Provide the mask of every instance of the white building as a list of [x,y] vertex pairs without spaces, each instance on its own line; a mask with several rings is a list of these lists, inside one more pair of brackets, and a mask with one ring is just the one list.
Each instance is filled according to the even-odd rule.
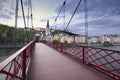
[[80,42],[80,38],[81,37],[77,36],[75,38],[75,43],[79,43]]
[[102,38],[102,43],[107,42],[108,42],[112,43],[111,36],[109,35],[103,35]]
[[120,35],[113,35],[112,38],[112,43],[120,43]]
[[74,42],[74,38],[71,36],[67,38],[67,43],[73,43]]

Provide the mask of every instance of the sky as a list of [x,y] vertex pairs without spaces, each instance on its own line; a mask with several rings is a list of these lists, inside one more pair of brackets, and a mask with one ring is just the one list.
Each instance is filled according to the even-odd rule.
[[[92,35],[94,36],[98,35],[111,34],[119,34],[120,36],[120,0],[87,0],[88,14],[88,35]],[[72,15],[79,1],[80,0],[66,0],[66,2],[65,9],[66,7],[65,16],[65,27],[64,24],[64,20],[63,16],[64,16],[63,12],[64,10],[62,9],[61,13],[58,18],[55,24],[54,22],[56,17],[64,1],[65,0],[32,0],[33,18],[34,28],[43,27],[45,28],[47,24],[47,20],[49,20],[50,26],[51,27],[57,29],[61,29],[63,30],[68,23],[68,22]],[[0,0],[0,22],[1,24],[5,24],[10,26],[14,26],[15,24],[15,10],[16,0]],[[82,0],[80,5],[76,13],[67,29],[68,30],[74,33],[80,34],[83,35],[85,34],[85,19],[84,4],[84,0]],[[22,15],[20,1],[19,3],[18,21],[18,27],[24,27]],[[27,21],[28,12],[27,14],[28,6],[27,8],[28,3],[28,0],[23,0],[24,5],[24,9],[26,18],[26,23]]]

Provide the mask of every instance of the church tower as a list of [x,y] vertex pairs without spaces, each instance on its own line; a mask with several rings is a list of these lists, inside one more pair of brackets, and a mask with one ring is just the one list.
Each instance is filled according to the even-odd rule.
[[50,25],[49,27],[49,20],[47,20],[47,24],[46,28],[49,29]]
[[49,20],[47,20],[46,31],[46,36],[49,36],[50,35],[49,26]]

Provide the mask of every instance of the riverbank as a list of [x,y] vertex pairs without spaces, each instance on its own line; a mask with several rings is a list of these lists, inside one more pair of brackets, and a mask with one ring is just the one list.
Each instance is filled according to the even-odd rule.
[[100,47],[107,46],[120,46],[120,44],[89,44],[89,46],[102,46]]
[[0,49],[0,62],[1,62],[7,58],[11,55],[15,53],[13,52],[15,52],[19,49],[14,50],[14,49],[7,48],[9,49]]
[[25,45],[20,45],[15,47],[11,45],[7,45],[9,46],[0,46],[0,49],[12,49],[17,48],[18,49],[23,47]]
[[10,44],[0,44],[0,49],[12,49],[17,48],[17,49],[21,48],[27,44],[17,44],[15,48],[14,45]]

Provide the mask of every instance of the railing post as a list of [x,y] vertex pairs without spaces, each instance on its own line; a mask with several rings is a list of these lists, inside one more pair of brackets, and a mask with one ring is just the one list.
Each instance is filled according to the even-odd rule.
[[85,63],[85,47],[84,45],[82,50],[83,54],[83,63]]
[[57,49],[56,44],[55,42],[54,47],[56,49]]
[[54,43],[53,41],[52,46],[54,49]]
[[48,44],[50,47],[50,42],[48,40]]
[[61,43],[61,53],[63,48],[63,43]]
[[29,52],[30,51],[29,53],[31,56],[32,52],[32,48],[33,48],[31,43],[30,48]]
[[57,48],[58,44],[57,46],[58,43],[55,44],[55,49],[57,49]]
[[26,74],[26,48],[23,52],[23,59],[22,66],[23,70],[22,68],[22,74],[23,80],[25,80]]

